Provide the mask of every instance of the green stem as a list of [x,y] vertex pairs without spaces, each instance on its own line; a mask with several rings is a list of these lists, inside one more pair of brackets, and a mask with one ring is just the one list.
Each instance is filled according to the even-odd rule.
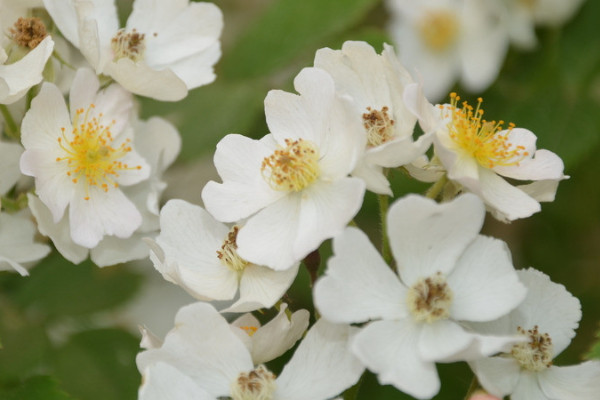
[[378,195],[378,199],[380,216],[382,236],[381,249],[383,259],[390,265],[392,261],[392,256],[387,233],[387,214],[389,206],[389,197],[386,195]]
[[7,135],[15,139],[19,140],[20,136],[19,129],[8,108],[5,104],[0,104],[0,112],[4,118],[7,129],[6,130]]
[[428,198],[433,199],[437,199],[444,187],[448,181],[447,175],[445,174],[428,189],[425,196]]
[[465,400],[468,400],[480,387],[479,383],[476,376],[473,376],[473,378],[469,387],[467,393],[465,397]]
[[365,373],[363,373],[358,382],[353,386],[348,389],[343,393],[342,398],[345,400],[354,400],[357,398],[359,390],[363,380]]

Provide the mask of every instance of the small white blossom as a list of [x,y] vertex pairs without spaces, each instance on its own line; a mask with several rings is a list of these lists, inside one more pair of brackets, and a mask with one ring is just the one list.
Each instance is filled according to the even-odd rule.
[[398,49],[401,60],[413,75],[422,79],[426,96],[431,101],[437,101],[446,95],[459,76],[467,90],[478,92],[487,88],[495,79],[499,72],[508,47],[508,36],[505,25],[501,23],[502,5],[495,0],[421,0],[417,2],[410,0],[388,0],[386,3],[391,13],[389,29]]
[[18,1],[0,0],[0,7],[1,11],[0,16],[0,104],[11,104],[22,98],[29,89],[43,80],[42,73],[54,49],[54,40],[47,34],[46,27],[40,19],[29,17],[28,8],[32,5],[25,2]]
[[228,396],[234,399],[310,400],[323,400],[331,398],[356,383],[365,368],[347,350],[349,336],[356,328],[333,324],[321,319],[310,329],[292,357],[278,377],[262,365],[255,366],[249,351],[222,316],[211,305],[204,303],[196,303],[180,309],[175,320],[176,328],[168,333],[161,347],[144,351],[137,356],[137,365],[143,376],[143,382],[139,392],[139,400],[158,399],[213,399]]
[[[460,105],[460,97],[452,92],[450,104],[432,106],[418,97],[416,91],[406,94],[407,103],[417,116],[424,131],[435,131],[434,148],[437,160],[447,170],[447,177],[458,184],[465,190],[476,194],[483,199],[487,207],[497,219],[508,221],[527,217],[541,210],[540,201],[553,201],[560,180],[569,178],[563,174],[564,165],[561,159],[554,153],[544,149],[536,150],[536,137],[531,131],[509,124],[507,129],[503,128],[503,121],[490,121],[483,118],[482,99],[478,99],[478,104],[475,108],[464,102]],[[502,177],[524,181],[534,181],[529,184],[514,186]]]
[[0,271],[7,270],[14,270],[24,276],[28,275],[27,267],[40,260],[50,253],[50,247],[44,244],[37,243],[34,241],[37,230],[28,213],[9,214],[5,212],[0,212]]
[[588,361],[578,365],[566,367],[554,366],[552,360],[566,348],[575,334],[575,330],[581,317],[581,307],[579,301],[568,292],[563,285],[551,282],[548,276],[537,270],[531,268],[526,270],[518,271],[519,277],[528,289],[528,294],[524,301],[508,315],[490,323],[473,324],[474,328],[481,332],[495,332],[521,335],[527,340],[513,346],[511,350],[498,356],[471,361],[470,364],[482,386],[489,392],[501,398],[510,395],[510,400],[571,400],[596,400],[600,391],[600,361]]
[[370,45],[364,42],[355,42],[349,41],[344,43],[341,50],[321,49],[316,52],[314,66],[326,70],[334,79],[337,91],[353,98],[357,115],[361,116],[367,138],[366,151],[351,174],[365,180],[368,189],[381,194],[392,194],[389,183],[383,172],[383,168],[395,168],[409,163],[425,153],[429,147],[433,138],[431,133],[426,134],[413,141],[413,133],[417,119],[405,106],[403,96],[406,87],[414,83],[413,79],[400,63],[391,46],[385,45],[382,54],[378,55]]
[[21,170],[25,175],[34,176],[37,195],[49,209],[56,224],[60,221],[68,208],[70,235],[75,244],[89,248],[95,247],[105,235],[112,235],[122,238],[130,237],[142,222],[142,216],[134,204],[121,190],[121,186],[133,185],[149,178],[150,166],[133,148],[133,130],[130,126],[131,109],[133,105],[131,95],[118,85],[112,85],[100,92],[98,79],[90,70],[80,69],[75,78],[70,94],[70,113],[58,88],[51,83],[44,83],[24,118],[22,126],[22,140],[25,150],[20,161]]
[[514,342],[514,337],[493,335],[485,336],[464,328],[464,321],[490,321],[506,314],[520,303],[525,295],[525,288],[519,282],[511,262],[510,254],[504,242],[478,234],[485,216],[484,204],[473,194],[465,194],[448,203],[438,204],[423,197],[411,195],[399,200],[390,207],[387,218],[390,246],[394,256],[397,274],[386,264],[364,233],[353,227],[333,239],[334,257],[329,260],[326,272],[317,282],[314,289],[314,303],[324,318],[337,323],[360,323],[371,321],[357,333],[351,343],[352,352],[374,373],[382,384],[391,384],[412,396],[422,399],[431,398],[439,391],[440,383],[434,363],[474,359],[501,351]]
[[124,28],[120,29],[114,0],[83,1],[79,0],[43,0],[46,8],[65,37],[82,52],[97,73],[109,75],[128,90],[136,94],[166,101],[176,101],[184,98],[189,90],[212,82],[215,78],[213,67],[221,55],[219,38],[223,24],[222,12],[215,4],[203,2],[190,2],[186,0],[134,0],[133,9]]
[[132,235],[126,238],[121,238],[114,236],[106,236],[94,247],[90,249],[75,242],[71,236],[70,219],[66,213],[59,222],[55,222],[49,208],[37,197],[29,194],[29,206],[37,220],[39,229],[42,234],[50,237],[58,251],[67,259],[74,263],[79,263],[90,255],[93,262],[101,267],[148,257],[148,249],[143,239],[157,234],[159,229],[158,204],[159,196],[167,185],[160,179],[163,173],[169,165],[173,163],[179,152],[181,143],[177,130],[169,123],[162,118],[154,117],[146,121],[138,121],[133,125],[136,132],[134,140],[134,146],[139,153],[150,166],[151,173],[149,178],[139,183],[121,188],[124,194],[130,199],[142,216],[142,222]]
[[239,299],[224,311],[237,312],[246,312],[261,308],[270,308],[279,300],[292,283],[298,271],[298,262],[286,271],[275,271],[267,267],[250,263],[239,256],[237,250],[238,224],[231,227],[217,221],[201,207],[193,205],[182,200],[170,200],[162,209],[160,215],[160,233],[156,240],[148,240],[151,250],[150,257],[155,267],[165,279],[180,286],[193,296],[202,300],[233,300],[239,290]]
[[217,146],[214,163],[224,183],[208,182],[201,195],[207,210],[219,221],[235,222],[248,217],[237,237],[238,254],[246,260],[278,270],[287,269],[313,251],[325,240],[340,232],[360,209],[365,191],[365,184],[361,179],[349,176],[365,149],[366,137],[360,118],[355,112],[350,100],[336,94],[334,82],[330,75],[318,68],[306,68],[295,78],[294,85],[300,96],[273,89],[264,101],[267,123],[272,133],[258,140],[232,134],[224,137]]

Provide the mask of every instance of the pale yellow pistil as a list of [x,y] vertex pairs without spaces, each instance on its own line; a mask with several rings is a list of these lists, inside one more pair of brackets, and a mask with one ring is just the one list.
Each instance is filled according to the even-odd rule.
[[447,284],[444,276],[439,272],[434,275],[427,278],[421,278],[408,290],[407,297],[407,304],[410,312],[416,321],[431,323],[443,319],[449,318],[450,314],[450,307],[452,303],[453,293]]
[[257,327],[253,326],[240,326],[239,328],[243,330],[247,335],[251,337],[255,334],[258,329]]
[[462,104],[462,109],[458,107],[459,96],[451,92],[451,104],[438,106],[443,110],[445,116],[450,116],[452,121],[448,123],[449,136],[464,151],[476,159],[481,167],[492,168],[498,166],[518,166],[520,162],[529,155],[524,146],[516,146],[509,142],[509,136],[515,125],[510,123],[507,130],[503,131],[504,121],[487,121],[482,119],[484,112],[480,107],[483,100],[479,97],[476,109],[464,102]]
[[391,119],[388,113],[389,109],[386,105],[380,110],[375,110],[370,107],[366,107],[368,112],[362,114],[364,128],[367,130],[367,147],[376,147],[394,139],[394,127],[395,121]]
[[123,29],[120,29],[112,39],[111,42],[111,47],[113,51],[113,61],[116,61],[122,58],[128,58],[135,62],[139,61],[143,59],[146,46],[145,45],[145,34],[137,32],[134,28],[131,32],[127,32]]
[[459,31],[459,22],[455,14],[449,11],[441,10],[432,10],[425,13],[423,17],[417,22],[417,28],[421,38],[427,47],[436,52],[441,52],[449,49],[454,44],[458,37]]
[[540,333],[537,324],[534,328],[526,331],[520,327],[517,328],[519,334],[527,336],[529,341],[514,345],[510,353],[515,360],[520,364],[521,368],[530,371],[537,372],[542,371],[548,368],[552,365],[553,353],[553,346],[552,341],[548,333]]
[[129,138],[117,147],[113,147],[113,137],[110,129],[114,122],[107,126],[100,123],[102,113],[95,117],[90,117],[90,111],[95,107],[92,103],[87,110],[81,109],[77,110],[73,123],[73,129],[70,136],[66,134],[65,127],[61,128],[63,134],[57,140],[64,155],[56,158],[56,162],[66,163],[68,167],[67,174],[75,185],[83,181],[86,189],[85,200],[89,200],[89,187],[97,187],[107,192],[110,187],[118,187],[116,179],[121,171],[126,170],[141,169],[141,166],[130,166],[120,160],[132,150]]
[[320,173],[319,164],[319,155],[318,150],[312,142],[301,139],[295,140],[285,139],[286,147],[282,149],[275,150],[271,156],[264,158],[261,167],[262,176],[272,189],[280,191],[292,191],[299,192],[311,184],[318,178]]
[[221,261],[221,263],[232,270],[236,272],[241,273],[249,263],[245,260],[240,257],[237,252],[237,245],[236,241],[239,228],[238,226],[234,226],[229,232],[221,247],[221,249],[217,251],[217,256]]
[[275,380],[276,376],[262,365],[260,365],[253,370],[247,373],[241,373],[235,381],[231,385],[231,398],[234,400],[271,400],[276,387]]

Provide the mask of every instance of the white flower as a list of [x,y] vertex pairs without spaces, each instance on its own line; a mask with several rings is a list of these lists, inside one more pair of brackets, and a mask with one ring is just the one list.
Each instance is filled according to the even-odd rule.
[[519,304],[525,295],[525,288],[519,282],[511,262],[510,254],[504,242],[478,234],[484,220],[485,210],[480,200],[475,195],[465,194],[448,203],[438,204],[427,198],[411,195],[399,200],[390,207],[387,219],[390,245],[397,265],[397,274],[387,265],[369,241],[366,235],[356,228],[347,228],[344,233],[333,240],[334,257],[329,260],[325,275],[317,281],[314,291],[315,305],[325,319],[340,323],[360,323],[372,320],[358,332],[351,343],[352,352],[374,373],[382,384],[390,384],[416,398],[431,398],[439,391],[440,383],[434,363],[472,359],[496,353],[514,342],[514,338],[503,336],[484,336],[465,329],[463,325],[464,321],[490,321],[504,315]]
[[548,276],[534,269],[518,271],[520,279],[528,288],[527,297],[518,307],[505,317],[489,323],[474,324],[474,328],[482,332],[492,331],[508,334],[520,334],[528,340],[513,346],[510,351],[499,356],[472,361],[470,364],[482,386],[489,392],[499,397],[510,395],[511,400],[592,400],[597,399],[600,392],[600,361],[589,361],[575,366],[563,367],[554,366],[552,360],[566,348],[575,334],[581,315],[580,302],[568,292],[563,285],[551,282]]
[[[447,178],[458,183],[465,189],[476,194],[483,199],[486,205],[495,217],[501,220],[512,220],[527,217],[541,210],[539,201],[553,201],[560,180],[569,178],[563,174],[564,164],[556,154],[544,149],[536,150],[536,137],[531,131],[509,124],[508,129],[503,129],[503,121],[488,121],[483,118],[482,99],[478,99],[478,104],[475,109],[466,103],[459,105],[460,97],[451,93],[451,104],[440,105],[436,107],[423,103],[421,99],[413,97],[414,93],[407,93],[407,104],[419,118],[420,124],[425,131],[435,131],[434,147],[436,156],[447,171]],[[533,183],[514,187],[501,176],[517,180],[533,181]]]
[[144,377],[139,393],[139,400],[158,399],[188,400],[197,399],[214,399],[229,395],[232,399],[313,400],[329,399],[355,383],[365,369],[347,350],[348,337],[356,328],[333,324],[321,319],[310,329],[293,356],[278,377],[261,365],[256,367],[247,348],[233,332],[224,318],[211,306],[205,303],[197,303],[184,307],[178,312],[175,322],[176,327],[168,334],[161,348],[144,351],[137,356],[137,364]]
[[68,205],[71,237],[76,244],[89,248],[94,248],[105,235],[113,235],[123,239],[129,237],[142,223],[141,214],[119,187],[136,184],[148,178],[151,169],[132,147],[133,131],[129,125],[132,100],[130,94],[116,84],[98,92],[100,83],[91,70],[80,69],[75,78],[70,94],[70,115],[58,87],[45,82],[24,118],[22,126],[22,141],[25,148],[20,164],[23,173],[34,177],[37,194],[43,203],[50,209],[55,223],[60,222]]
[[221,55],[219,39],[223,23],[222,12],[212,3],[191,3],[186,0],[135,0],[125,28],[120,29],[114,1],[104,0],[85,1],[75,0],[44,0],[46,8],[65,37],[80,49],[97,73],[109,75],[131,92],[160,100],[175,101],[184,98],[189,90],[212,82],[215,78],[213,66]]
[[248,261],[280,270],[289,268],[319,246],[325,240],[340,232],[359,210],[363,199],[365,184],[361,179],[347,176],[352,170],[365,148],[366,138],[362,124],[349,100],[336,95],[333,79],[325,71],[315,68],[305,68],[296,78],[294,82],[298,95],[276,90],[270,91],[265,101],[266,120],[272,133],[259,140],[254,140],[238,135],[228,135],[219,142],[213,161],[224,183],[209,182],[203,190],[202,197],[207,210],[219,221],[234,222],[249,217],[237,236],[238,254]]
[[0,51],[0,104],[11,104],[23,97],[30,88],[43,80],[42,73],[49,58],[53,51],[54,43],[51,37],[47,34],[45,26],[39,18],[28,17],[28,9],[30,5],[15,1],[1,0],[0,5]]
[[316,52],[314,66],[325,70],[334,78],[337,92],[352,97],[356,106],[356,113],[362,117],[367,137],[367,146],[365,154],[359,161],[351,175],[365,179],[368,189],[381,194],[392,194],[388,180],[382,172],[383,168],[395,168],[409,163],[426,152],[432,142],[432,134],[426,134],[413,141],[413,133],[417,118],[404,106],[403,94],[405,87],[414,83],[413,79],[400,63],[391,46],[385,45],[382,54],[378,55],[370,45],[364,42],[355,42],[349,41],[344,43],[341,50],[321,49]]
[[391,14],[389,30],[396,43],[402,62],[414,76],[423,78],[425,94],[430,101],[437,101],[446,95],[458,77],[468,90],[478,92],[487,88],[495,79],[499,72],[508,47],[508,36],[505,26],[501,23],[502,5],[495,0],[422,0],[417,2],[410,0],[388,0],[387,4]]
[[13,269],[23,276],[29,275],[25,266],[30,266],[34,262],[43,259],[50,251],[50,247],[44,244],[36,243],[34,239],[37,232],[29,214],[21,212],[13,215],[2,212],[0,214],[0,271]]
[[50,210],[38,197],[29,194],[29,206],[37,220],[40,233],[50,237],[58,251],[67,259],[75,264],[84,260],[90,254],[92,261],[97,265],[101,267],[148,257],[148,249],[142,238],[157,235],[159,229],[158,204],[159,196],[167,186],[161,179],[163,172],[176,158],[180,150],[181,142],[177,130],[169,123],[162,118],[154,117],[147,121],[137,121],[135,125],[135,133],[134,146],[139,153],[150,165],[151,174],[149,178],[139,183],[121,188],[123,192],[141,214],[142,218],[141,224],[132,235],[126,238],[121,238],[114,236],[106,236],[94,247],[90,249],[75,242],[71,236],[70,220],[69,215],[65,215],[56,223]]
[[1,141],[0,142],[0,195],[6,194],[17,182],[21,175],[19,167],[19,159],[24,149],[19,144]]
[[292,283],[298,271],[298,262],[286,271],[274,271],[269,268],[247,262],[237,254],[237,238],[240,226],[230,227],[217,221],[202,208],[188,203],[182,200],[170,200],[162,209],[160,215],[160,234],[155,241],[148,240],[151,249],[150,256],[155,267],[165,279],[180,286],[193,296],[202,300],[229,300],[234,298],[239,289],[239,299],[224,311],[237,312],[246,312],[261,308],[270,308],[279,300]]

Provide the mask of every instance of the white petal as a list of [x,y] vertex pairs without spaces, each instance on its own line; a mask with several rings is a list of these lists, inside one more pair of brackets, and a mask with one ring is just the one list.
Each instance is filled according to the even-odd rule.
[[588,361],[575,366],[562,367],[552,366],[547,370],[538,375],[538,382],[546,396],[551,399],[568,400],[568,399],[587,400],[593,400],[597,399],[600,392],[600,361]]
[[267,267],[259,266],[250,263],[244,270],[240,282],[240,295],[238,300],[232,305],[221,312],[247,312],[256,310],[262,308],[271,308],[282,297],[292,284],[297,274],[299,265],[293,266],[289,269],[281,271],[275,271]]
[[564,178],[563,172],[564,165],[561,159],[555,153],[542,149],[535,152],[532,158],[526,158],[517,165],[508,167],[495,167],[494,171],[501,175],[511,178],[523,180],[542,180],[546,179],[559,180]]
[[527,297],[511,315],[511,319],[516,333],[516,327],[520,326],[525,329],[531,329],[537,324],[541,333],[548,333],[552,339],[554,356],[560,354],[568,345],[575,335],[575,331],[581,318],[581,306],[579,300],[570,294],[563,285],[551,282],[548,276],[537,270],[531,268],[517,272],[521,281],[528,289]]
[[477,377],[483,388],[492,394],[501,398],[513,392],[518,382],[521,369],[519,364],[513,358],[495,357],[490,358],[482,358],[469,363]]
[[110,266],[131,261],[144,259],[148,257],[148,247],[142,239],[148,236],[148,233],[140,232],[134,232],[130,238],[120,238],[112,236],[107,236],[102,239],[95,248],[90,250],[90,258],[97,266],[101,267]]
[[390,184],[387,178],[384,174],[382,166],[367,163],[364,158],[359,160],[355,168],[352,172],[352,176],[362,179],[366,184],[366,188],[374,193],[392,196],[393,194],[390,188]]
[[355,216],[361,207],[365,190],[365,183],[358,178],[347,177],[331,182],[317,181],[301,193],[300,212],[298,218],[298,232],[293,244],[293,256],[298,260],[303,258],[312,251],[318,248],[323,241],[341,233],[346,226]]
[[516,307],[526,296],[526,288],[521,284],[512,264],[510,252],[506,244],[500,240],[479,235],[458,259],[455,269],[446,279],[453,293],[453,298],[451,308],[451,317],[456,320],[479,321],[488,321],[496,319],[506,314]]
[[162,362],[158,362],[142,371],[142,384],[139,389],[138,400],[216,400],[216,398],[208,393],[189,377],[184,374],[176,368],[168,364]]
[[363,232],[355,228],[347,228],[342,234],[335,237],[333,241],[334,256],[328,260],[326,271],[315,284],[314,291],[314,302],[320,313],[328,320],[347,323],[364,322],[370,319],[398,319],[407,315],[405,304],[406,290],[391,269],[383,260]]
[[118,189],[111,188],[106,192],[94,187],[89,187],[89,200],[85,200],[83,193],[77,193],[71,201],[69,212],[71,235],[74,242],[85,247],[94,248],[104,235],[113,235],[123,239],[132,235],[142,222],[140,213],[129,199]]
[[75,47],[79,47],[78,20],[74,4],[72,1],[54,0],[43,0],[46,9],[52,18],[53,21],[65,38],[71,42]]
[[54,222],[51,212],[43,203],[40,199],[32,194],[28,194],[28,203],[29,207],[36,219],[38,229],[41,234],[50,237],[54,245],[63,257],[75,264],[78,264],[87,258],[89,250],[85,247],[78,245],[72,240],[70,230],[68,216],[65,216],[57,222]]
[[126,89],[136,94],[162,101],[178,101],[187,96],[188,89],[184,81],[179,78],[173,71],[169,69],[155,70],[141,62],[135,63],[131,60],[127,58],[121,58],[115,62],[111,61],[106,65],[104,72],[109,75]]
[[493,171],[481,167],[480,172],[480,193],[486,205],[497,211],[508,220],[513,220],[528,217],[541,210],[540,204],[534,199],[521,190],[511,185]]
[[520,374],[519,380],[511,396],[511,400],[552,400],[544,395],[544,394],[539,386],[536,373],[535,373],[525,371]]
[[472,340],[472,337],[454,321],[446,320],[441,320],[431,323],[423,323],[417,344],[419,355],[424,361],[435,361],[447,359],[467,348]]
[[422,129],[426,133],[435,132],[441,124],[441,120],[439,115],[439,111],[426,99],[422,91],[422,86],[416,83],[413,83],[406,86],[403,95],[404,102],[408,110],[417,118]]
[[29,263],[40,260],[50,253],[50,247],[44,244],[34,242],[34,236],[37,232],[35,227],[28,214],[8,214],[3,211],[0,215],[0,256],[2,256],[3,261],[8,263],[22,275],[27,275],[27,271],[23,267],[18,265],[20,263]]
[[226,222],[233,222],[247,217],[282,197],[286,193],[272,190],[261,174],[261,164],[265,157],[270,156],[276,148],[269,135],[259,141],[235,134],[226,135],[218,144],[214,157],[214,163],[220,176],[223,180],[222,184],[211,181],[206,184],[202,192],[202,198],[207,210],[218,220]]
[[391,384],[398,389],[414,397],[421,399],[428,399],[437,394],[440,388],[440,381],[434,363],[422,360],[418,353],[417,346],[420,330],[419,326],[405,319],[397,321],[380,321],[372,322],[361,330],[353,339],[351,345],[352,351],[367,367],[371,371],[378,375],[378,381],[382,384]]
[[292,358],[286,365],[276,381],[277,389],[273,395],[273,399],[288,400],[303,400],[307,399],[322,400],[328,399],[338,394],[356,383],[364,370],[364,366],[351,354],[348,348],[348,341],[350,336],[355,329],[346,325],[333,324],[321,318],[309,331],[303,340]]
[[293,247],[297,237],[300,213],[301,195],[296,193],[283,197],[252,216],[240,230],[237,237],[238,253],[242,258],[255,264],[267,266],[276,270],[283,270],[288,269],[301,260],[295,256],[295,251]]
[[520,185],[516,187],[521,190],[531,197],[540,202],[550,202],[554,201],[559,182],[558,180],[544,180],[540,181],[536,181],[526,185]]
[[266,363],[278,357],[294,346],[297,341],[303,336],[309,324],[310,313],[306,310],[299,310],[293,313],[290,320],[285,311],[288,306],[284,303],[281,307],[280,311],[277,316],[263,326],[258,329],[251,338],[253,344],[251,352],[253,361],[255,365]]
[[169,65],[171,71],[185,83],[189,90],[211,83],[217,78],[213,67],[221,56],[221,51],[219,43],[217,42],[200,53],[191,57],[176,62]]
[[475,196],[468,194],[458,197],[450,203],[438,204],[431,200],[420,196],[412,195],[407,196],[395,202],[390,208],[387,216],[390,245],[397,264],[399,273],[406,286],[410,286],[421,277],[427,277],[439,272],[447,275],[454,267],[457,259],[465,249],[476,237],[483,223],[485,213],[482,202]]
[[249,353],[244,345],[231,330],[229,324],[211,305],[204,303],[195,303],[184,307],[179,310],[175,319],[175,328],[168,333],[161,348],[148,350],[138,354],[136,360],[139,370],[143,371],[151,365],[160,362],[167,362],[189,377],[213,396],[228,396],[230,392],[230,385],[242,371],[249,371],[254,367]]
[[[72,82],[69,94],[69,100],[70,116],[72,120],[77,114],[77,110],[82,109],[87,110],[90,105],[94,103],[95,98],[100,86],[99,80],[94,72],[88,68],[78,68]],[[93,110],[89,110],[97,115],[98,113]]]
[[369,150],[365,156],[367,160],[375,164],[388,168],[395,168],[410,163],[425,153],[430,146],[433,140],[433,133],[429,133],[420,136],[418,140],[413,143],[412,136],[398,139]]
[[19,165],[19,160],[24,150],[20,144],[7,142],[0,142],[0,195],[6,194],[17,182],[21,176]]

